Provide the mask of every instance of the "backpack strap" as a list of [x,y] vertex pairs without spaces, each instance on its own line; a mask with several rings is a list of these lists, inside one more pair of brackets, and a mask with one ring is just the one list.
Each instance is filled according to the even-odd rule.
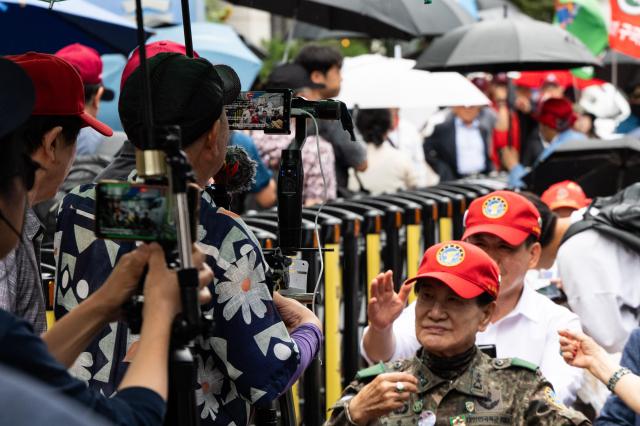
[[595,228],[595,222],[591,220],[587,219],[583,219],[570,225],[569,227],[563,236],[561,240],[560,245],[564,244],[568,239],[577,234],[587,230]]

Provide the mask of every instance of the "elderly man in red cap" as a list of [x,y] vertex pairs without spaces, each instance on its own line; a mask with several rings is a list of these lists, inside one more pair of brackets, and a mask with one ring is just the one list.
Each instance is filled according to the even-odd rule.
[[[498,357],[518,357],[536,365],[554,386],[555,391],[564,403],[572,403],[582,382],[582,374],[580,370],[566,365],[559,353],[559,344],[556,331],[565,328],[576,330],[581,328],[578,317],[567,309],[556,304],[526,284],[524,278],[528,270],[537,265],[542,248],[538,241],[541,234],[540,216],[533,204],[519,194],[509,191],[497,191],[472,201],[465,218],[466,229],[463,239],[488,253],[500,268],[502,280],[496,308],[486,329],[478,333],[476,340],[478,344],[492,347]],[[415,322],[415,310],[412,305],[403,311],[411,286],[403,285],[397,294],[392,287],[392,271],[380,275],[372,282],[368,313],[370,325],[365,331],[362,341],[362,352],[366,359],[372,362],[394,360],[411,356],[420,346],[410,326]]]
[[[547,158],[562,144],[571,140],[581,140],[586,139],[585,135],[572,129],[576,119],[571,102],[564,98],[549,98],[542,105],[539,113],[535,117],[539,125],[539,134],[541,142],[541,151],[537,156],[531,168],[535,168],[538,164]],[[509,186],[513,188],[520,188],[524,186],[522,179],[530,170],[519,162],[518,154],[513,150],[502,150],[502,159],[505,166],[509,171]]]
[[30,117],[24,125],[23,139],[25,153],[37,169],[28,196],[29,206],[26,211],[21,243],[0,264],[0,307],[25,319],[33,325],[35,331],[39,333],[46,331],[45,306],[39,269],[42,226],[31,207],[53,197],[64,180],[75,157],[77,136],[81,128],[90,127],[109,137],[112,133],[110,128],[85,112],[83,83],[76,70],[64,60],[52,55],[31,52],[26,54],[5,57],[20,66],[30,77],[34,85],[36,101]]
[[[84,90],[85,112],[95,118],[98,114],[101,100],[110,101],[114,99],[114,92],[103,85],[102,78],[103,63],[98,52],[92,48],[78,43],[74,43],[59,50],[55,55],[65,60],[73,66],[79,73],[84,86]],[[77,139],[77,147],[76,151],[78,156],[89,155],[96,154],[98,147],[104,140],[104,136],[90,128],[85,128],[81,130]]]
[[[483,249],[463,241],[451,241],[433,246],[426,251],[416,275],[404,283],[406,289],[414,281],[417,300],[413,309],[415,317],[413,324],[406,324],[406,329],[417,341],[418,350],[405,359],[384,365],[380,364],[360,371],[332,412],[328,425],[455,425],[488,424],[581,425],[590,423],[581,415],[557,402],[551,385],[531,363],[517,358],[504,358],[492,359],[477,348],[480,335],[488,329],[492,320],[500,311],[499,294],[510,289],[502,287],[498,265]],[[487,212],[492,215],[505,213],[503,200],[495,196],[488,199]],[[477,222],[475,226],[489,230],[492,224]],[[529,232],[524,227],[518,231],[527,236]],[[518,233],[510,231],[510,238],[516,238]]]

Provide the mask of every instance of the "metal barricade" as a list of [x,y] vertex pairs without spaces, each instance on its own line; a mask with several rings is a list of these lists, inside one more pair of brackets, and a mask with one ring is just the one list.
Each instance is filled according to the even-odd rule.
[[404,225],[405,235],[403,247],[404,259],[404,268],[402,272],[398,271],[393,271],[396,273],[402,273],[401,282],[405,281],[407,277],[416,275],[423,250],[424,245],[422,239],[422,228],[423,218],[428,211],[423,211],[423,204],[405,198],[399,197],[393,194],[381,195],[372,198],[392,203],[404,209]]
[[407,194],[419,197],[425,199],[432,200],[437,203],[438,209],[438,216],[437,237],[435,242],[443,242],[453,239],[453,227],[452,223],[453,213],[453,202],[450,197],[437,193],[429,192],[429,188],[425,188],[423,189],[407,191],[402,191],[401,194]]
[[467,205],[465,196],[461,194],[443,189],[439,189],[436,187],[430,187],[421,191],[428,193],[447,197],[451,200],[452,206],[451,222],[452,228],[451,239],[461,239],[463,232],[463,218]]
[[[342,386],[345,387],[358,371],[360,358],[358,329],[359,321],[361,300],[359,293],[362,273],[360,269],[360,257],[365,255],[361,249],[364,245],[362,225],[365,217],[351,211],[332,206],[324,206],[322,212],[338,218],[342,221],[342,264],[343,302],[342,353]],[[310,209],[315,211],[317,206]]]
[[[402,271],[403,265],[403,255],[401,247],[401,232],[404,222],[404,209],[393,204],[385,201],[368,198],[355,198],[349,200],[349,203],[359,204],[371,208],[379,209],[385,213],[382,228],[384,232],[382,252],[382,257],[385,270]],[[394,282],[396,289],[401,283],[400,274],[394,274]]]
[[393,197],[405,199],[418,203],[422,206],[422,237],[423,247],[425,250],[438,242],[438,222],[440,213],[440,209],[438,204],[435,200],[426,198],[415,194],[404,192],[400,192],[393,194]]

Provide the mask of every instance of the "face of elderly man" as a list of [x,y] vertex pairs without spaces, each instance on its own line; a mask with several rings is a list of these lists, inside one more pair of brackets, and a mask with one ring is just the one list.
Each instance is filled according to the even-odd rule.
[[439,357],[451,357],[462,353],[470,348],[474,344],[476,333],[485,330],[489,323],[496,304],[494,300],[481,307],[477,298],[465,299],[459,296],[447,286],[434,279],[427,279],[418,281],[418,288],[416,308],[416,335],[418,340],[427,351]]

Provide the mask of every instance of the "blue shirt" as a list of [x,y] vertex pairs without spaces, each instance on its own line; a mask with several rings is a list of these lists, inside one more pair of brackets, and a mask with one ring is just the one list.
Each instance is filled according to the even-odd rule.
[[[71,376],[63,366],[53,358],[42,339],[34,333],[31,324],[5,311],[0,309],[0,364],[34,378],[54,389],[58,393],[74,400],[84,407],[118,425],[161,425],[164,416],[165,404],[160,395],[149,389],[138,387],[128,388],[120,391],[112,398],[108,398],[96,390],[87,388],[85,383]],[[6,413],[3,409],[0,419],[6,419]],[[37,405],[34,410],[42,408]]]
[[236,131],[232,131],[230,141],[230,145],[240,146],[245,149],[249,157],[257,163],[255,181],[251,189],[250,193],[258,193],[268,185],[272,177],[272,173],[267,167],[262,160],[258,150],[252,138],[244,133]]
[[85,127],[80,130],[78,135],[76,147],[76,155],[78,156],[95,155],[98,149],[99,145],[105,141],[105,137],[94,129],[90,127]]
[[[618,396],[612,393],[607,400],[599,416],[594,423],[595,426],[610,426],[615,425],[632,426],[640,426],[640,416],[632,411]],[[629,368],[635,375],[640,375],[640,329],[635,329],[631,334],[624,348],[620,365]]]
[[486,164],[485,146],[480,129],[480,123],[478,119],[474,120],[468,127],[460,118],[456,117],[455,122],[456,155],[457,169],[457,173],[462,176],[480,173],[487,169]]
[[542,152],[534,162],[531,168],[525,168],[522,164],[518,164],[510,171],[508,183],[509,187],[514,188],[521,188],[525,186],[525,184],[522,178],[529,173],[530,170],[534,168],[547,158],[561,145],[568,141],[575,140],[585,140],[587,135],[570,129],[568,129],[563,132],[559,133],[552,141]]
[[[232,422],[239,426],[247,424],[251,405],[266,403],[276,398],[285,390],[300,361],[299,350],[279,316],[265,281],[266,265],[257,239],[237,215],[216,206],[208,193],[202,192],[198,233],[199,246],[207,256],[207,262],[214,272],[214,282],[209,286],[214,300],[204,311],[212,314],[216,324],[214,335],[208,338],[199,338],[193,351],[197,370],[196,400],[202,425],[228,425]],[[57,262],[55,309],[56,317],[61,317],[103,284],[121,255],[133,250],[134,244],[95,239],[94,232],[94,212],[95,184],[87,184],[76,188],[64,198],[58,217],[56,237]],[[138,337],[131,335],[125,323],[112,323],[98,334],[75,367],[73,373],[88,381],[90,387],[110,396],[114,393],[126,370],[132,346]]]
[[627,134],[640,127],[640,118],[633,114],[631,114],[619,124],[614,133]]

